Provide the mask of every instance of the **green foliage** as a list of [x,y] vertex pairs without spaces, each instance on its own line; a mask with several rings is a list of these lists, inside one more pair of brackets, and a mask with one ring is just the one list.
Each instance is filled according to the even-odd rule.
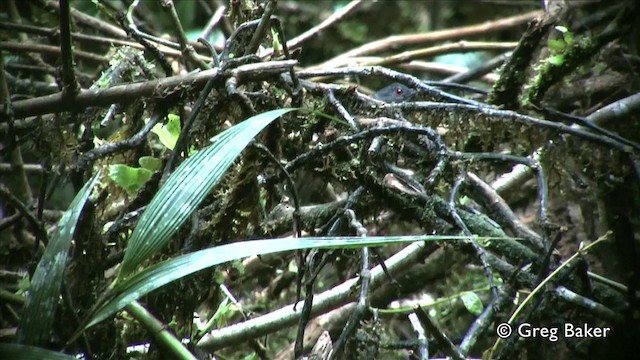
[[156,194],[141,217],[129,241],[117,281],[121,281],[137,269],[140,264],[164,246],[197,207],[213,187],[222,179],[223,175],[253,138],[266,126],[280,116],[295,109],[282,109],[265,112],[252,117],[215,136],[212,140],[213,144],[201,150],[183,162],[169,178]]
[[164,146],[170,150],[173,150],[177,141],[181,131],[180,120],[179,116],[172,114],[168,114],[168,120],[166,124],[156,124],[151,131],[157,135],[158,135],[160,141]]
[[221,328],[227,325],[230,319],[236,314],[238,309],[235,305],[231,303],[228,297],[225,297],[219,305],[214,314],[205,325],[198,329],[192,341],[193,343],[197,343],[204,335],[215,328]]
[[154,172],[146,168],[136,168],[123,164],[115,164],[109,166],[109,178],[115,183],[124,189],[129,196],[133,195],[150,179]]
[[275,29],[271,28],[272,46],[274,50],[274,54],[281,54],[283,50],[282,45],[280,41],[279,35],[277,31]]
[[550,65],[560,66],[563,64],[564,64],[565,59],[564,55],[560,54],[555,54],[557,55],[551,55],[551,56],[547,58],[548,63],[552,64]]
[[285,251],[316,248],[325,249],[348,249],[361,248],[367,246],[378,246],[401,243],[420,241],[463,240],[469,238],[462,236],[435,236],[419,235],[417,236],[359,237],[319,237],[282,239],[252,240],[243,241],[206,249],[173,258],[151,266],[128,277],[121,278],[112,286],[111,297],[97,308],[85,328],[93,326],[123,308],[131,302],[171,282],[216,265],[251,256],[268,254]]
[[138,161],[139,164],[144,168],[149,170],[153,172],[160,170],[162,163],[163,162],[159,159],[154,157],[146,156],[142,156]]
[[571,64],[581,62],[584,56],[592,44],[588,37],[583,37],[576,43],[573,33],[567,28],[563,26],[557,26],[554,28],[562,34],[562,38],[549,40],[547,43],[550,55],[534,67],[537,73],[525,87],[525,90],[520,97],[520,103],[523,108],[527,108],[533,103],[538,103],[542,95],[546,90],[552,84],[563,74],[574,68]]
[[559,31],[563,34],[563,39],[568,46],[569,46],[573,45],[574,41],[574,37],[572,32],[567,29],[569,28],[562,26],[556,26],[555,29]]
[[72,203],[58,223],[58,230],[47,246],[43,255],[38,264],[33,276],[21,322],[17,335],[18,341],[23,344],[36,345],[42,345],[48,342],[51,332],[60,294],[63,276],[67,261],[68,252],[75,234],[76,226],[82,210],[100,176],[100,171],[89,180],[75,197]]
[[466,291],[461,294],[461,299],[466,309],[470,312],[475,315],[480,315],[483,309],[483,305],[480,297],[474,292]]
[[562,26],[556,26],[555,29],[562,33],[563,36],[562,39],[552,39],[548,41],[548,45],[551,55],[547,58],[547,62],[552,65],[557,66],[563,65],[565,61],[565,57],[564,53],[568,51],[574,43],[574,37],[572,33],[566,27]]
[[[109,171],[108,175],[111,180],[126,191],[129,196],[133,195],[150,179],[154,172],[160,170],[162,162],[158,158],[147,156],[143,156],[138,161],[141,167],[137,168],[124,164],[114,164],[109,166]],[[179,116],[170,113],[166,124],[156,124],[151,131],[158,136],[159,141],[169,150],[173,150],[180,134],[181,129]]]

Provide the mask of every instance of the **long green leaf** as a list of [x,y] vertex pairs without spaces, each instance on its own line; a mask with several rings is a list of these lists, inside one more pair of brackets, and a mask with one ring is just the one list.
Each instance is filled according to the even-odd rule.
[[0,343],[0,359],[23,360],[76,360],[76,357],[52,351],[37,347],[17,344],[5,343]]
[[173,281],[207,268],[230,261],[256,255],[261,255],[284,251],[314,248],[358,248],[366,246],[379,246],[392,243],[420,241],[455,240],[468,239],[468,237],[444,236],[424,236],[358,237],[348,237],[328,238],[324,237],[258,240],[238,242],[198,251],[177,257],[154,265],[120,282],[112,289],[115,295],[97,309],[85,329],[98,323],[124,307],[129,303]]
[[257,134],[270,123],[282,115],[296,109],[280,109],[266,112],[252,117],[215,136],[212,140],[213,144],[201,150],[183,162],[168,179],[151,201],[141,217],[129,240],[117,282],[121,281],[137,269],[140,264],[165,245],[198,206],[211,190],[220,180],[242,151]]
[[58,223],[58,230],[48,245],[34,273],[26,303],[21,319],[21,323],[17,333],[18,343],[33,345],[42,345],[49,340],[57,306],[60,296],[60,290],[70,245],[72,241],[80,214],[90,194],[100,175],[99,171],[91,180],[87,182],[75,197],[70,206]]

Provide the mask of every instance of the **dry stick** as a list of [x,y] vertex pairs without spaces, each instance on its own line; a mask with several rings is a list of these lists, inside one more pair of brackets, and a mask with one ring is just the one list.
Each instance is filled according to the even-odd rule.
[[[129,29],[136,35],[147,41],[155,43],[160,46],[170,49],[170,51],[179,50],[185,48],[180,43],[176,43],[172,41],[156,36],[145,33],[139,30],[135,24],[133,14],[140,1],[141,0],[134,0],[128,8],[125,18],[126,18]],[[200,44],[194,42],[190,42],[186,41],[185,44],[192,46],[200,46]],[[195,56],[207,61],[207,59],[201,56],[196,53]],[[179,51],[178,54],[180,56],[184,55],[183,52]],[[120,22],[123,20],[116,19]],[[135,39],[137,40],[142,43],[139,39]],[[146,45],[144,48],[146,49]]]
[[427,80],[423,82],[427,85],[434,86],[440,88],[459,90],[475,94],[479,94],[485,96],[489,94],[489,91],[484,89],[469,85],[442,81],[433,81]]
[[[343,349],[358,327],[368,311],[370,302],[369,299],[370,294],[371,274],[369,256],[369,248],[364,246],[361,250],[361,272],[359,277],[360,283],[360,293],[356,307],[351,315],[340,336],[333,346],[333,350],[328,359],[332,360],[336,359],[342,355]],[[346,209],[345,214],[350,221],[349,224],[356,232],[358,236],[365,238],[368,232],[362,223],[357,219],[353,209]]]
[[429,332],[433,336],[434,336],[444,349],[444,351],[454,359],[459,360],[463,360],[466,358],[455,345],[451,341],[440,327],[427,313],[419,304],[414,309],[416,315],[420,321],[420,322]]
[[211,34],[222,18],[223,18],[226,7],[224,6],[220,6],[215,12],[203,30],[200,36],[200,38],[202,38],[208,41],[208,39]]
[[[301,313],[299,319],[294,348],[294,357],[297,359],[301,357],[303,350],[305,330],[310,318],[313,304],[313,300],[315,296],[314,291],[315,279],[322,268],[326,263],[325,261],[321,261],[318,265],[318,258],[321,256],[317,249],[312,249],[307,257],[308,261],[304,263],[304,257],[300,251],[298,253],[300,268],[305,271],[300,274],[309,274],[304,286],[305,290],[305,296]],[[300,291],[302,287],[302,276],[298,276],[298,282],[296,296],[296,300],[300,298]]]
[[80,89],[76,79],[74,69],[74,62],[70,32],[70,11],[69,0],[60,0],[60,46],[62,57],[62,72],[63,92],[63,97],[67,97],[70,101]]
[[326,62],[312,67],[316,69],[333,67],[335,63],[339,63],[348,58],[368,54],[381,52],[403,46],[467,38],[471,36],[498,31],[525,23],[529,21],[533,18],[542,14],[542,11],[532,11],[524,14],[506,18],[491,22],[458,28],[451,29],[420,34],[396,35],[372,42],[342,54]]
[[13,206],[18,212],[24,216],[31,226],[33,231],[40,242],[41,240],[44,245],[48,244],[48,238],[47,233],[43,225],[22,201],[15,196],[9,189],[2,184],[0,184],[0,199],[2,199],[4,203]]
[[146,138],[146,137],[155,125],[166,117],[167,110],[160,107],[158,107],[147,124],[134,135],[127,139],[111,143],[107,143],[86,152],[81,155],[76,162],[76,169],[81,171],[92,166],[97,159],[105,157],[109,155],[117,153],[140,146]]
[[[125,31],[115,26],[104,21],[86,14],[77,10],[78,9],[73,8],[70,12],[75,21],[88,27],[92,29],[100,31],[122,39],[126,39],[127,35]],[[55,1],[50,0],[46,2],[46,6],[53,9],[58,12],[60,12],[59,4]]]
[[630,147],[620,143],[618,141],[587,131],[580,127],[568,126],[564,124],[525,115],[509,110],[503,110],[482,104],[480,106],[467,104],[439,102],[419,101],[394,104],[388,104],[384,107],[392,109],[398,108],[416,111],[435,110],[461,114],[470,113],[477,115],[483,115],[492,120],[509,121],[536,127],[555,130],[561,133],[572,135],[582,139],[588,140],[600,145],[610,147],[626,154],[630,154]]
[[[410,61],[418,58],[431,57],[442,54],[455,52],[457,53],[462,52],[503,50],[512,50],[517,46],[518,42],[484,42],[462,41],[444,44],[417,50],[407,51],[394,55],[370,61],[358,62],[359,66],[380,65],[390,65]],[[340,62],[332,65],[335,66],[352,65],[357,58],[347,58]]]
[[623,323],[625,319],[621,314],[616,312],[602,304],[584,296],[578,294],[571,290],[570,290],[563,286],[557,286],[554,290],[556,296],[570,303],[581,307],[599,317],[618,324]]
[[[8,63],[5,68],[8,70],[12,70],[29,72],[38,74],[38,73],[50,75],[56,75],[60,70],[52,66],[47,64],[30,65],[22,64]],[[37,84],[43,84],[40,86],[52,86],[56,87],[58,85],[52,82],[36,81],[31,82]],[[87,80],[93,80],[94,75],[83,74],[83,77]],[[22,81],[26,82],[32,80],[21,80]],[[14,77],[13,77],[14,81],[18,80]]]
[[335,109],[347,122],[351,128],[351,129],[356,131],[361,129],[355,120],[349,113],[344,106],[335,96],[334,92],[330,89],[326,89],[325,92],[327,101],[332,105]]
[[[459,159],[492,160],[516,162],[527,166],[533,170],[536,174],[538,189],[538,193],[540,206],[539,213],[540,222],[544,225],[548,223],[547,207],[548,199],[548,189],[546,177],[543,168],[540,163],[527,157],[520,157],[506,154],[486,153],[465,153],[456,151],[447,154],[453,158]],[[545,233],[542,239],[542,243],[545,250],[549,250],[550,243],[545,228]]]
[[[144,46],[138,43],[120,39],[86,34],[75,32],[71,32],[71,38],[75,40],[108,45],[115,45],[132,47],[132,48],[144,50]],[[13,30],[18,32],[27,33],[49,37],[53,37],[57,34],[58,30],[57,28],[48,28],[30,25],[4,22],[0,22],[0,29],[9,30]],[[183,55],[180,51],[166,45],[160,44],[159,49],[163,54],[174,57]],[[198,55],[205,61],[211,61],[208,57],[202,55]]]
[[494,281],[493,271],[487,259],[487,251],[482,247],[478,243],[474,238],[473,234],[469,229],[456,210],[455,201],[460,188],[464,180],[464,175],[460,175],[456,180],[450,194],[448,205],[450,214],[457,226],[462,230],[465,235],[469,236],[468,240],[477,255],[489,284],[492,296],[492,300],[498,298],[498,291]]
[[466,179],[474,190],[484,198],[484,206],[488,209],[497,214],[500,222],[505,223],[506,227],[512,231],[516,237],[525,238],[537,251],[543,251],[544,247],[542,243],[542,237],[520,221],[520,220],[506,202],[490,185],[486,183],[473,173],[469,172],[466,175]]
[[[10,163],[0,163],[0,175],[4,175],[13,173],[16,170],[14,165]],[[25,164],[22,166],[25,171],[30,172],[35,172],[40,173],[43,171],[43,167],[39,164]]]
[[138,30],[132,15],[135,8],[139,2],[139,0],[134,0],[132,4],[129,7],[126,16],[118,16],[116,19],[122,28],[126,30],[128,35],[140,44],[151,57],[157,62],[159,66],[164,72],[166,76],[171,76],[173,73],[173,69],[171,65],[163,55],[155,44],[150,41],[155,39],[156,43],[163,44],[157,39]]
[[[210,78],[201,91],[198,98],[194,104],[191,112],[186,120],[177,140],[173,150],[165,166],[160,182],[161,185],[166,181],[177,162],[178,158],[186,148],[188,139],[190,135],[191,129],[205,102],[215,84],[215,78]],[[218,57],[214,48],[205,40],[201,38],[200,40],[207,46],[208,46],[217,69],[219,67]],[[211,112],[215,113],[215,109]]]
[[[299,359],[303,346],[302,340],[306,338],[305,333],[307,325],[310,321],[314,295],[313,288],[315,281],[321,270],[333,257],[333,251],[326,253],[318,264],[317,262],[319,251],[314,249],[307,257],[309,260],[304,273],[308,273],[306,283],[306,295],[303,308],[298,323],[298,331],[294,347],[294,354],[299,354],[294,357]],[[346,211],[351,208],[363,192],[363,188],[360,187],[349,195],[343,207]],[[333,223],[332,227],[326,232],[329,237],[334,236],[337,224],[341,221],[340,212],[337,212],[326,224]],[[297,290],[296,298],[300,299],[300,290],[302,278],[298,277],[299,284]],[[385,266],[381,268],[386,272],[387,270]],[[357,233],[361,233],[360,228]],[[324,230],[319,231],[324,233]]]
[[474,321],[469,328],[458,348],[462,354],[468,354],[481,336],[483,336],[489,327],[493,322],[498,312],[505,308],[511,299],[512,292],[509,286],[508,291],[500,291],[497,298],[492,299],[490,303],[486,306],[483,311]]
[[[20,14],[17,8],[14,0],[6,1],[8,13],[11,20],[20,25],[21,25],[22,19]],[[44,61],[40,55],[32,54],[27,55],[33,63],[40,66],[45,67],[50,70],[53,70],[53,72],[58,71],[54,67],[48,64]],[[29,38],[24,34],[19,34],[18,37],[19,42],[24,43],[29,42]],[[47,77],[47,80],[54,82],[52,77]]]
[[[6,75],[7,83],[13,87],[14,93],[18,94],[31,93],[35,95],[46,95],[58,92],[59,90],[58,85],[54,83],[43,82],[19,79],[12,75],[8,73],[4,75]],[[11,64],[8,64],[7,69],[16,69],[16,67]]]
[[[328,332],[323,329],[335,326],[344,326],[339,324],[345,324],[348,314],[352,312],[355,307],[355,303],[351,303],[331,311],[313,318],[310,322],[305,332],[306,340],[311,342],[316,341],[316,346],[320,342],[323,334]],[[286,360],[295,359],[294,354],[294,343],[291,343],[276,356],[275,360]],[[330,336],[322,341],[329,341],[329,343],[325,345],[331,349],[327,349],[327,356],[318,358],[317,360],[328,360],[328,355],[333,349],[333,344]],[[308,360],[313,360],[313,349]]]
[[456,83],[463,84],[484,77],[486,78],[487,74],[499,67],[511,56],[512,52],[507,52],[496,57],[475,68],[469,70],[464,72],[453,75],[442,80],[444,82]]
[[[301,312],[301,301],[293,311],[294,304],[289,305],[261,316],[220,329],[215,330],[196,345],[208,349],[217,349],[265,335],[295,324]],[[351,302],[351,293],[357,289],[358,279],[352,278],[337,286],[318,295],[314,296],[315,301],[312,311],[312,315],[324,313]],[[388,259],[385,263],[391,273],[398,273],[407,269],[420,259],[425,246],[424,242],[417,242],[411,244]],[[386,278],[381,266],[379,265],[371,269],[371,279],[370,288],[372,292],[379,287]]]
[[353,336],[361,322],[364,318],[369,308],[369,301],[371,272],[368,268],[369,264],[369,249],[365,247],[361,249],[362,255],[362,263],[361,272],[359,277],[361,285],[360,293],[358,301],[354,310],[345,326],[344,330],[334,345],[334,349],[329,358],[331,360],[337,359],[339,355],[343,352],[342,348],[346,346],[348,340]]
[[[540,292],[545,289],[546,285],[558,275],[564,267],[566,267],[571,263],[579,256],[588,253],[589,250],[596,245],[606,240],[611,236],[611,232],[609,232],[604,235],[593,242],[583,247],[581,246],[579,250],[557,268],[540,283],[533,290],[518,306],[514,311],[508,321],[508,324],[512,327],[516,319],[531,300]],[[498,337],[491,350],[491,354],[495,354],[502,339]]]
[[263,12],[262,17],[256,29],[253,34],[248,46],[246,48],[243,55],[246,56],[251,54],[255,54],[259,47],[260,43],[264,37],[265,33],[267,29],[270,25],[270,20],[271,16],[275,10],[277,4],[277,0],[268,0]]
[[[53,54],[60,55],[60,48],[56,46],[30,43],[20,43],[16,42],[6,41],[4,42],[0,42],[0,50],[7,50],[19,52],[33,52],[40,53]],[[88,52],[78,50],[74,52],[78,58],[82,58],[102,63],[106,63],[109,59],[106,57],[98,55]]]
[[378,66],[355,66],[351,67],[333,68],[327,69],[307,70],[298,72],[297,75],[301,78],[311,78],[323,76],[335,76],[358,75],[363,76],[380,75],[409,86],[416,89],[421,92],[441,100],[471,105],[488,107],[486,104],[451,94],[437,88],[427,85],[419,78],[386,68]]
[[[586,120],[590,121],[597,125],[602,125],[617,119],[623,118],[636,111],[640,110],[640,93],[638,93],[617,101],[598,110],[587,116]],[[501,195],[521,186],[525,182],[533,175],[531,169],[526,166],[520,165],[516,165],[511,172],[500,177],[490,185]],[[544,151],[545,147],[541,147],[528,157],[540,162],[540,156]],[[582,129],[582,126],[573,124],[570,128],[575,129]]]
[[[231,53],[232,46],[237,44],[236,43],[240,40],[236,40],[237,37],[247,29],[258,26],[262,20],[260,19],[245,22],[238,26],[229,37],[226,41],[224,48],[220,56],[220,62],[224,64],[233,60]],[[269,20],[274,20],[277,18],[273,17]],[[238,54],[234,54],[237,56]]]
[[295,185],[293,180],[290,174],[284,167],[284,166],[267,147],[259,143],[254,142],[252,146],[263,152],[266,156],[281,172],[284,176],[288,187],[292,190],[290,191],[294,209],[292,216],[293,224],[293,232],[297,238],[301,238],[302,236],[301,230],[302,228],[300,224],[301,223],[300,214],[300,202],[298,192]]
[[415,312],[408,314],[409,321],[413,329],[416,334],[417,340],[417,345],[415,355],[419,360],[429,360],[428,341],[425,331],[420,322]]
[[[286,43],[289,49],[293,49],[300,46],[302,43],[318,34],[323,30],[333,25],[343,19],[363,3],[363,0],[354,0],[330,16],[319,24],[306,31],[300,35],[292,39]],[[269,49],[264,56],[267,57],[273,54],[274,49]]]
[[169,12],[170,17],[172,24],[175,29],[182,51],[190,63],[201,70],[210,69],[209,65],[199,58],[195,52],[194,48],[190,45],[172,0],[161,0],[160,3],[163,8]]
[[[413,60],[407,63],[398,65],[398,68],[408,71],[415,71],[432,73],[450,77],[439,82],[454,84],[454,82],[447,80],[455,76],[473,72],[476,69],[470,69],[464,66],[445,64],[433,62],[417,60]],[[491,85],[497,81],[498,76],[488,72],[478,76],[477,80],[485,82]],[[457,84],[463,84],[466,81],[462,81]]]
[[[76,97],[73,102],[64,101],[60,93],[14,102],[13,105],[16,118],[66,111],[70,111],[79,107],[98,106],[106,106],[130,102],[133,98],[148,97],[166,97],[190,89],[200,89],[211,77],[218,77],[221,81],[226,74],[217,69],[196,72],[160,79],[114,86],[107,89],[81,90]],[[297,64],[296,60],[283,60],[243,65],[229,71],[240,81],[249,76],[256,80],[269,77],[287,71]],[[0,107],[0,117],[6,116],[7,110],[3,103]]]
[[636,150],[640,150],[640,144],[601,127],[583,117],[561,112],[551,108],[543,107],[541,109],[543,116],[559,121],[568,121],[574,124],[582,126],[594,132],[615,140]]
[[[126,16],[127,23],[130,31],[147,41],[154,43],[162,53],[172,56],[184,56],[183,52],[178,50],[183,48],[181,44],[156,36],[140,31],[135,24],[133,17],[133,13],[138,5],[140,0],[136,0],[131,3],[128,9]],[[194,48],[205,49],[197,42],[189,41],[185,44]],[[212,59],[194,52],[194,56],[206,62],[210,61]],[[139,48],[140,45],[136,44],[135,47]],[[142,49],[147,49],[143,45]],[[78,35],[82,37],[87,35]],[[122,20],[116,19],[120,22]]]
[[[24,167],[24,163],[20,147],[16,141],[16,136],[14,126],[14,114],[12,110],[10,113],[0,116],[0,120],[6,123],[7,127],[6,134],[3,138],[4,145],[8,148],[1,150],[9,150],[7,158],[12,166],[15,170],[10,176],[3,180],[2,186],[6,185],[8,187],[5,202],[11,202],[13,198],[18,201],[13,206],[21,212],[30,220],[31,213],[25,212],[25,208],[20,205],[30,203],[33,198],[32,190],[28,181]],[[0,102],[6,107],[12,107],[10,95],[5,75],[4,62],[4,58],[0,50]],[[41,241],[47,241],[47,233],[43,230],[39,230],[37,218],[33,225],[36,236],[35,247],[37,248]],[[16,231],[20,231],[22,228],[15,227]]]
[[140,0],[134,0],[128,8],[125,18],[126,18],[129,29],[136,35],[145,40],[155,42],[162,45],[172,48],[177,49],[181,49],[181,45],[172,41],[151,35],[143,32],[138,29],[136,25],[133,17],[133,13],[135,9],[139,4]]

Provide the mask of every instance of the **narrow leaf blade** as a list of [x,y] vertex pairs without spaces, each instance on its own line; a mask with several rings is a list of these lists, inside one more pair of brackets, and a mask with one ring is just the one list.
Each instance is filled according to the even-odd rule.
[[114,289],[116,295],[104,304],[94,313],[85,329],[98,323],[121,309],[129,303],[171,282],[207,268],[223,263],[255,255],[263,255],[278,252],[314,248],[360,248],[366,246],[379,246],[394,243],[420,241],[455,240],[469,239],[468,237],[442,236],[423,236],[361,237],[337,237],[330,238],[324,237],[258,240],[243,241],[198,251],[177,257],[154,265],[118,283]]
[[68,209],[58,223],[58,230],[48,245],[34,273],[26,303],[21,319],[21,323],[17,335],[19,343],[30,345],[41,345],[47,342],[50,335],[59,299],[63,275],[67,262],[68,251],[73,238],[79,217],[84,206],[100,176],[100,171],[87,182],[76,196]]
[[201,150],[183,162],[170,177],[154,197],[140,219],[129,240],[119,275],[118,281],[134,272],[141,263],[165,245],[211,190],[220,180],[242,151],[261,130],[277,118],[288,112],[295,110],[290,108],[269,111],[252,117],[219,134],[212,139],[213,144]]

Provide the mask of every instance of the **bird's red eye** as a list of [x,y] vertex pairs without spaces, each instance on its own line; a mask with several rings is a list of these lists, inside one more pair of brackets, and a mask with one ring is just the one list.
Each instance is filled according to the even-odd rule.
[[399,88],[396,88],[395,91],[396,95],[403,95],[403,89]]

